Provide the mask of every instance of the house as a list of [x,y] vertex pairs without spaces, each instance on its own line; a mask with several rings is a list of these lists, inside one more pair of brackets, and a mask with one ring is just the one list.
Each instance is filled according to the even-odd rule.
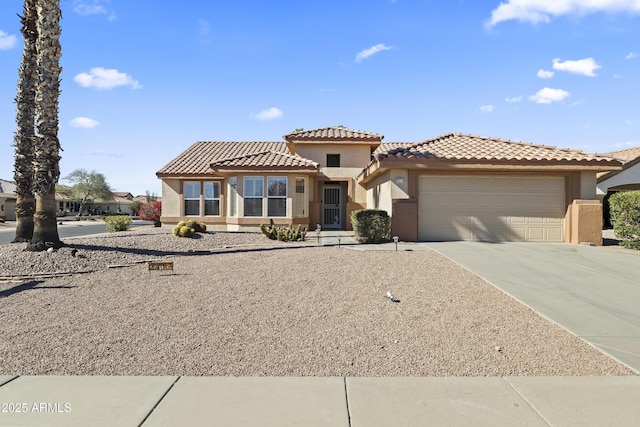
[[392,219],[392,233],[405,241],[460,240],[509,241],[591,242],[601,244],[601,206],[595,194],[596,173],[619,170],[622,162],[611,157],[574,150],[454,133],[414,143],[402,142],[382,143],[382,135],[337,126],[291,133],[274,142],[196,142],[157,172],[162,182],[163,214],[161,219],[164,224],[173,224],[186,219],[196,219],[217,230],[253,230],[272,219],[277,224],[302,224],[311,228],[350,230],[350,212],[362,208],[378,208],[387,211]]
[[16,186],[15,182],[6,180],[0,179],[0,221],[16,221],[15,211],[16,195]]
[[608,200],[610,196],[616,192],[621,191],[640,190],[640,146],[607,153],[605,155],[619,159],[623,162],[622,169],[598,174],[597,181],[597,195],[603,206],[605,227],[610,225],[609,206]]

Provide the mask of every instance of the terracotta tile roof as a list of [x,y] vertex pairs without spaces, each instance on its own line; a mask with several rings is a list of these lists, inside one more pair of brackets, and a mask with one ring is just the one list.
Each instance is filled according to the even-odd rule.
[[558,161],[589,161],[618,163],[618,161],[608,156],[585,152],[580,150],[564,149],[554,147],[487,137],[454,133],[450,133],[417,143],[401,146],[377,153],[375,158],[380,159],[395,157],[396,158],[466,160],[487,160],[491,161],[508,160]]
[[11,194],[15,194],[16,190],[16,186],[15,182],[6,180],[0,179],[0,193]]
[[305,169],[318,169],[318,164],[306,158],[290,154],[285,142],[265,142],[197,142],[190,147],[176,158],[157,172],[157,176],[196,176],[208,174],[214,169],[218,170],[252,168]]
[[238,157],[249,154],[262,153],[270,151],[289,153],[285,141],[279,142],[239,142],[201,141],[195,143],[158,171],[156,175],[160,177],[171,176],[198,176],[205,175],[211,172],[211,164],[217,161]]
[[640,158],[640,146],[638,147],[634,147],[621,150],[604,153],[602,154],[604,155],[620,159],[627,163]]
[[374,150],[373,155],[376,156],[380,153],[385,153],[394,149],[396,149],[406,147],[415,144],[415,142],[386,142],[382,143]]
[[278,168],[313,169],[317,169],[319,165],[315,162],[302,157],[272,150],[262,152],[247,154],[240,156],[215,161],[211,163],[211,169],[216,170],[254,168],[263,168],[274,167]]
[[291,141],[342,141],[346,140],[355,141],[380,142],[385,136],[374,133],[351,129],[340,126],[333,126],[318,129],[297,131],[283,136],[284,140]]

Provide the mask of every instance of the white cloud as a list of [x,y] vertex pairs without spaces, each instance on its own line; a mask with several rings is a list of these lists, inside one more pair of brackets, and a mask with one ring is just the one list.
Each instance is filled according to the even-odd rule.
[[108,20],[112,21],[116,19],[115,12],[102,5],[109,2],[109,0],[75,0],[74,3],[73,11],[82,16],[97,15],[103,14],[108,15]]
[[78,128],[83,128],[88,129],[96,127],[99,125],[99,122],[93,119],[85,117],[78,117],[71,120],[70,125],[71,127]]
[[553,70],[564,71],[574,74],[579,74],[592,77],[596,77],[595,70],[602,68],[593,58],[587,58],[579,60],[570,60],[562,62],[556,57],[553,61]]
[[554,76],[554,72],[541,69],[537,71],[537,77],[541,78],[546,79],[552,78]]
[[0,50],[7,50],[12,48],[16,45],[17,41],[17,37],[15,35],[11,35],[1,30],[0,31]]
[[205,36],[209,34],[210,33],[211,25],[208,21],[199,18],[198,23],[198,31],[201,36]]
[[548,104],[562,100],[570,95],[570,93],[564,90],[560,89],[556,89],[545,87],[537,92],[533,95],[529,97],[529,100],[533,101],[540,104]]
[[355,60],[354,58],[354,62],[359,63],[363,60],[379,52],[387,50],[391,50],[393,48],[383,44],[378,44],[362,51],[357,54]]
[[494,110],[494,106],[492,105],[484,105],[480,107],[480,109],[482,112],[489,113],[493,111]]
[[91,68],[90,73],[80,73],[74,77],[74,81],[83,87],[88,88],[90,87],[102,90],[109,90],[119,86],[129,86],[133,89],[140,89],[141,85],[128,74],[119,72],[117,69],[106,69],[102,67]]
[[262,121],[271,120],[273,120],[279,118],[283,116],[283,111],[276,107],[271,107],[271,108],[264,110],[257,114],[250,117],[252,117]]
[[637,58],[638,56],[639,55],[633,52],[631,52],[627,54],[624,58],[628,60],[631,59]]
[[616,79],[621,79],[623,78],[621,74],[616,73],[616,74],[613,75],[613,78]]
[[543,23],[549,23],[552,17],[567,15],[583,15],[601,12],[615,13],[620,12],[640,13],[640,1],[636,0],[506,0],[506,2],[501,2],[499,6],[491,12],[491,18],[485,22],[487,27],[492,27],[503,21],[515,20],[523,22],[529,22],[534,24]]
[[519,96],[515,97],[507,98],[504,100],[508,103],[518,103],[522,101],[523,100],[523,96]]

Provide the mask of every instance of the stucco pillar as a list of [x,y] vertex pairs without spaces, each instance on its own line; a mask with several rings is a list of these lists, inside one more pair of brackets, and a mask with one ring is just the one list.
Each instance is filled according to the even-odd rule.
[[391,220],[392,236],[398,236],[401,241],[417,242],[418,238],[418,204],[416,199],[392,199],[392,205]]
[[570,243],[580,244],[581,243],[591,243],[598,246],[602,246],[602,204],[597,200],[574,200],[571,206],[570,225],[571,234],[570,237]]

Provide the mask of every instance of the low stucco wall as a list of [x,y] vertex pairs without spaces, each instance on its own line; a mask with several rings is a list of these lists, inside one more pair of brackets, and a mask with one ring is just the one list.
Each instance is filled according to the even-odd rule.
[[565,236],[565,241],[576,244],[588,243],[600,246],[602,245],[602,228],[603,224],[602,211],[602,204],[597,200],[574,200],[569,209],[569,215],[567,215],[569,223],[569,236]]
[[393,199],[392,206],[391,217],[392,236],[398,236],[401,241],[410,242],[416,242],[418,239],[418,203],[417,199]]

